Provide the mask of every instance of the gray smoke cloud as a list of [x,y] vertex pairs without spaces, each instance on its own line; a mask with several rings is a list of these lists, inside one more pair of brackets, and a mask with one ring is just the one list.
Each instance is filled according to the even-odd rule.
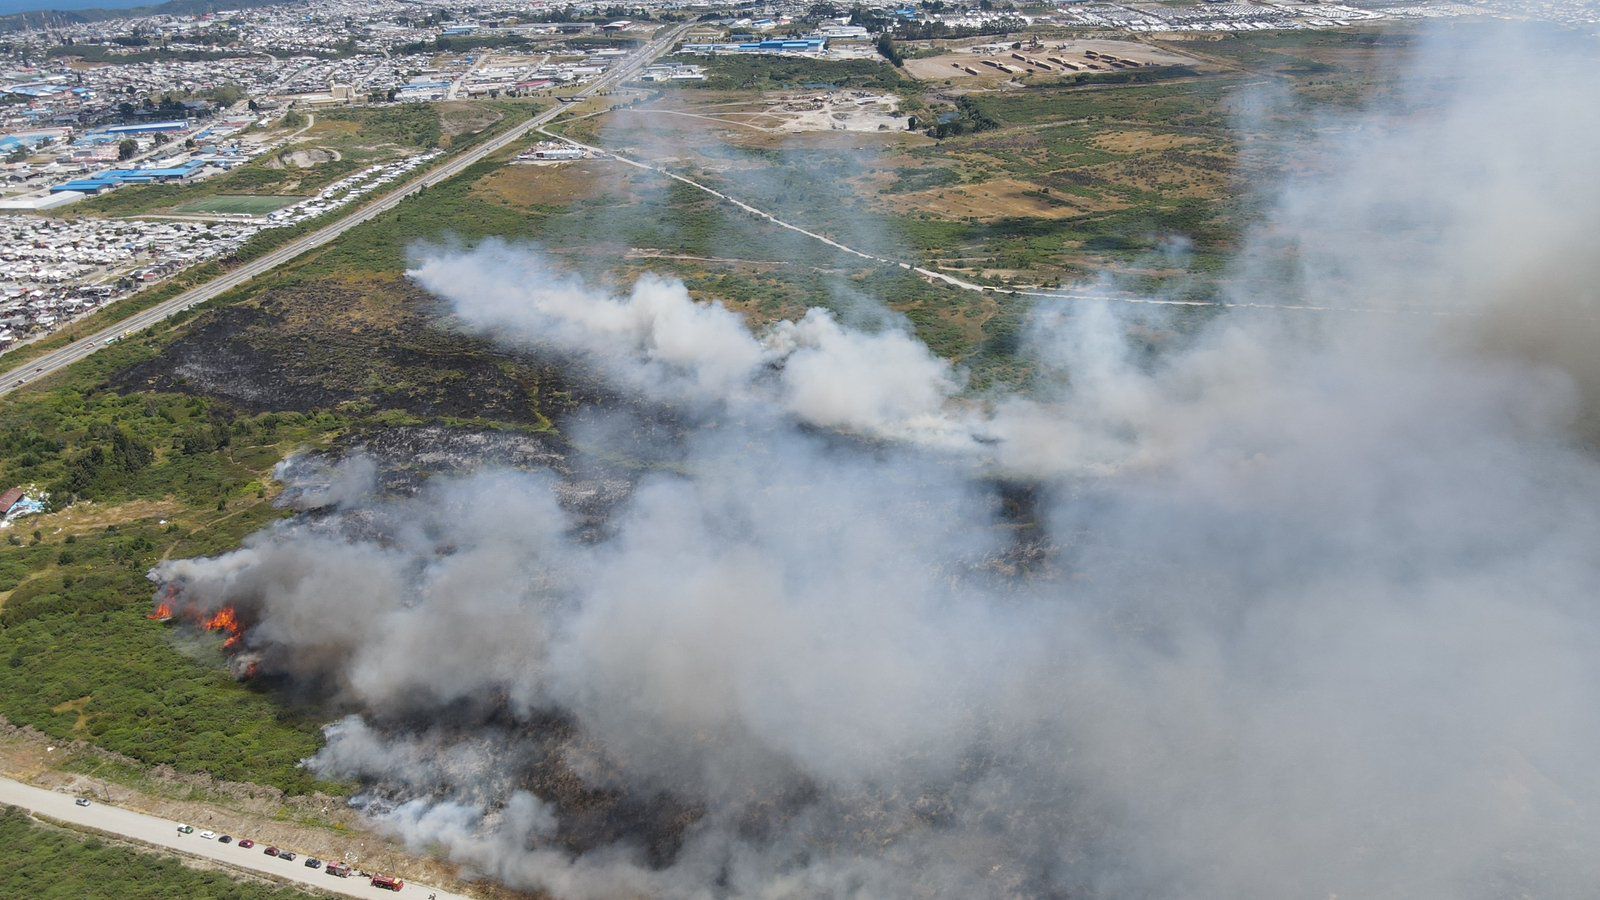
[[[1420,48],[1412,77],[1437,93],[1324,122],[1323,166],[1278,186],[1230,281],[1233,301],[1370,308],[1372,313],[1243,312],[1219,317],[1181,347],[1153,357],[1127,340],[1131,319],[1111,302],[1042,310],[1029,339],[1041,383],[1026,395],[964,398],[961,375],[894,326],[866,333],[820,312],[756,333],[731,311],[654,277],[619,295],[555,273],[533,250],[497,245],[422,254],[412,276],[448,302],[464,324],[512,345],[580,356],[626,392],[685,411],[672,464],[647,468],[598,530],[560,502],[557,474],[495,470],[432,479],[409,497],[376,492],[368,463],[285,467],[297,497],[322,512],[268,528],[219,558],[166,562],[152,574],[194,609],[238,608],[262,671],[320,686],[348,710],[310,766],[367,785],[360,800],[378,827],[482,876],[564,897],[1475,897],[1587,895],[1600,878],[1600,705],[1600,467],[1587,431],[1596,397],[1592,355],[1600,216],[1600,74],[1591,52],[1499,34],[1466,48],[1452,35]],[[1539,72],[1499,68],[1494,79],[1437,77],[1503,53],[1546,50]]]
[[832,312],[814,308],[798,321],[784,321],[756,336],[737,314],[715,301],[696,301],[681,282],[646,275],[623,297],[614,297],[574,276],[563,275],[535,250],[490,240],[468,251],[425,254],[409,273],[416,282],[451,301],[455,313],[467,326],[505,341],[543,346],[581,355],[622,386],[660,401],[751,415],[782,411],[804,423],[885,437],[902,436],[919,429],[945,430],[947,402],[961,389],[958,373],[900,326],[869,333],[842,326]]

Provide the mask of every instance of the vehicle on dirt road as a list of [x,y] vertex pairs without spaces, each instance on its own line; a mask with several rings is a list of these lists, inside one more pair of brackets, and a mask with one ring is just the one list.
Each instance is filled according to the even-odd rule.
[[293,862],[297,857],[297,853],[290,851],[282,851],[279,855],[280,859]]
[[280,855],[279,849],[274,846],[270,846],[264,849],[265,855],[273,857],[276,857]]
[[203,839],[210,840],[215,839],[217,836],[216,832],[209,830],[199,832],[199,837]]
[[304,861],[303,865],[308,868],[315,869],[319,868],[323,865],[322,861],[314,857],[309,857]]
[[349,877],[352,871],[351,866],[341,863],[328,863],[325,870],[327,874],[342,878]]
[[404,887],[404,883],[397,878],[383,875],[374,875],[371,880],[372,886],[386,889],[398,892]]
[[90,806],[91,802],[89,799],[80,797],[75,799],[75,805],[82,807]]
[[230,835],[223,834],[218,838],[218,842],[224,844],[231,843],[233,839]]
[[238,847],[245,849],[249,849],[255,846],[255,842],[250,839],[242,839],[238,841]]
[[192,826],[185,824],[179,824],[177,827],[177,831],[182,834],[192,834],[195,830]]

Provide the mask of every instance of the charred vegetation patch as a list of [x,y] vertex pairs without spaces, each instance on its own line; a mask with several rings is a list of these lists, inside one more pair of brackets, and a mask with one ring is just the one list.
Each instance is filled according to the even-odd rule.
[[490,420],[525,426],[548,427],[553,421],[585,404],[607,401],[610,395],[550,363],[525,356],[513,358],[488,347],[483,341],[452,332],[418,298],[419,290],[398,279],[349,283],[327,281],[293,284],[269,291],[253,302],[216,309],[159,355],[114,376],[111,386],[123,392],[166,391],[211,397],[248,412],[307,412],[353,405],[374,410],[395,410],[425,419]]

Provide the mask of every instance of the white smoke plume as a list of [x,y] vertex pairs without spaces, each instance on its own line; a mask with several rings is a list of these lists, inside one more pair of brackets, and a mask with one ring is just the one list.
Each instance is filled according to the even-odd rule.
[[[649,469],[598,530],[556,502],[556,475],[499,471],[435,478],[413,497],[384,497],[358,462],[298,490],[324,513],[270,528],[221,558],[167,562],[152,574],[197,609],[236,606],[263,671],[318,685],[349,710],[311,766],[367,785],[362,801],[379,827],[487,878],[564,897],[1562,897],[1592,894],[1600,839],[1600,462],[1588,437],[1596,358],[1576,351],[1593,326],[1600,233],[1600,67],[1564,45],[1548,48],[1548,69],[1455,81],[1402,117],[1386,107],[1334,121],[1324,150],[1337,164],[1284,185],[1238,261],[1236,299],[1380,308],[1373,316],[1264,312],[1220,316],[1183,347],[1155,356],[1130,348],[1125,320],[1111,304],[1044,311],[1032,337],[1042,383],[1029,395],[963,399],[961,376],[900,330],[859,333],[820,312],[756,335],[731,311],[657,278],[623,296],[556,276],[529,250],[502,246],[425,254],[413,272],[469,325],[510,344],[572,353],[637,395],[693,411],[673,464]],[[1501,34],[1489,48],[1423,47],[1416,78],[1515,49]]]
[[939,425],[947,402],[962,386],[956,371],[899,327],[871,333],[843,328],[831,312],[815,308],[797,322],[783,322],[760,336],[751,333],[740,317],[716,301],[695,301],[682,283],[646,275],[622,298],[560,273],[537,252],[490,240],[471,250],[425,253],[409,274],[421,285],[452,301],[455,313],[470,327],[506,341],[556,349],[591,361],[621,385],[656,399],[747,413],[780,408],[804,423],[887,437]]

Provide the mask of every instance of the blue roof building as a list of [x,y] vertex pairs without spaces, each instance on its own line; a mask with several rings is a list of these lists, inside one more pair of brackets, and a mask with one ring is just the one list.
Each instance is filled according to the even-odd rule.
[[188,128],[188,122],[184,120],[144,123],[108,127],[101,130],[102,133],[119,137],[180,131]]
[[160,168],[141,168],[113,169],[89,178],[69,182],[51,187],[51,192],[78,191],[89,194],[94,194],[126,184],[162,183],[185,180],[200,171],[205,165],[205,161],[193,160],[180,166]]
[[72,181],[51,187],[50,192],[55,193],[74,191],[92,195],[118,186],[119,182],[100,178],[91,178]]

